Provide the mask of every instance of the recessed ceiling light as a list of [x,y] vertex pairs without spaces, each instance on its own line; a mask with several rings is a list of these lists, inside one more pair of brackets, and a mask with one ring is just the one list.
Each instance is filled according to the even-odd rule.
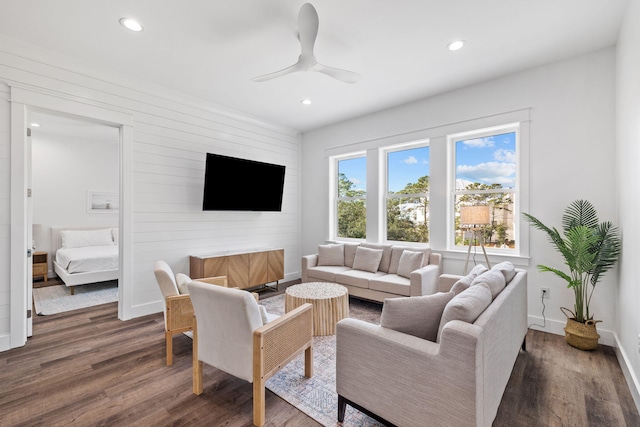
[[464,46],[465,42],[462,40],[457,40],[448,44],[447,47],[450,51],[455,51],[460,49]]
[[300,102],[304,105],[309,105],[311,104],[311,100],[309,99],[302,99]]
[[40,124],[36,123],[31,123],[30,125],[33,127],[40,127]]
[[126,28],[130,30],[135,32],[139,32],[143,30],[143,28],[140,23],[133,19],[129,18],[121,18],[120,20],[120,24],[124,26]]

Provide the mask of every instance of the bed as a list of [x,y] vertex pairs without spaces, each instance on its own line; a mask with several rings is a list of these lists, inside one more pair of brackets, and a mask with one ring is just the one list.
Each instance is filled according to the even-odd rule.
[[55,272],[69,289],[73,296],[75,286],[118,279],[119,275],[118,236],[118,228],[112,227],[52,227],[52,258],[53,268]]

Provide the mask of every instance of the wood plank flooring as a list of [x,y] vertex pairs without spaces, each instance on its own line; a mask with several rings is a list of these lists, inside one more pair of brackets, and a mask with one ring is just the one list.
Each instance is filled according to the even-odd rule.
[[[252,426],[252,388],[250,384],[205,365],[204,378],[205,389],[201,397],[191,393],[191,340],[183,335],[174,337],[174,365],[165,366],[163,321],[161,313],[124,322],[117,319],[117,304],[113,303],[51,316],[37,316],[34,320],[34,335],[24,347],[0,353],[0,426],[95,426],[168,426],[195,425],[218,426]],[[591,352],[578,351],[565,344],[562,337],[530,330],[528,337],[528,351],[520,353],[493,426],[640,426],[640,420],[613,350],[607,347]],[[267,390],[266,397],[267,426],[320,426],[315,421]]]

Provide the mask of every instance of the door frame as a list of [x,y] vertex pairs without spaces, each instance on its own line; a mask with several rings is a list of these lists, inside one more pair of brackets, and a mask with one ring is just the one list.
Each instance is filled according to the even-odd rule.
[[27,191],[30,180],[28,175],[30,158],[27,148],[27,121],[32,110],[42,110],[68,114],[120,128],[119,161],[120,189],[119,238],[119,275],[118,318],[124,320],[131,318],[132,296],[131,284],[132,270],[131,230],[132,226],[131,189],[133,129],[133,118],[131,113],[92,100],[41,89],[27,85],[11,84],[11,159],[10,266],[10,348],[22,346],[26,343],[28,334],[27,310],[31,309],[31,301],[28,301],[27,291],[28,267],[27,250],[31,248],[28,227]]

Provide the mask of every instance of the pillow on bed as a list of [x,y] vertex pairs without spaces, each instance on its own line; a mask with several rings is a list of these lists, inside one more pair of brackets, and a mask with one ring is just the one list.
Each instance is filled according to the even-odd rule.
[[88,230],[62,230],[60,234],[61,238],[61,244],[63,248],[73,248],[93,246],[99,246],[114,245],[111,228],[104,228],[106,229]]

